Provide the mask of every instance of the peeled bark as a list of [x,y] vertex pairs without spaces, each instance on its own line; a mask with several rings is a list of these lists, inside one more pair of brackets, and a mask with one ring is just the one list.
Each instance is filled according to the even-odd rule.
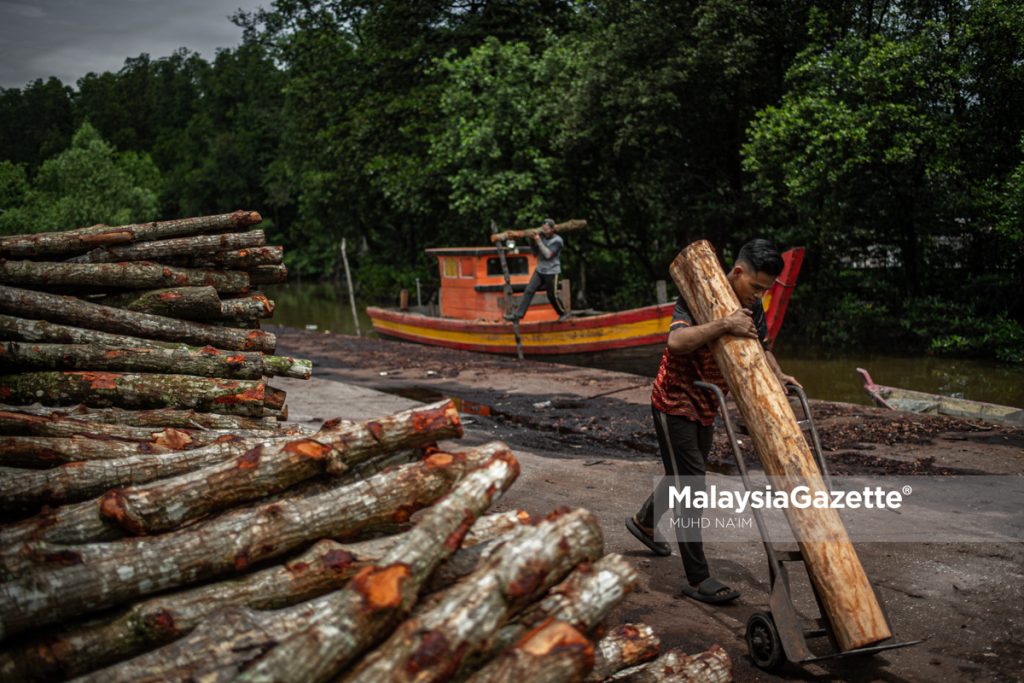
[[164,349],[113,347],[101,345],[38,344],[14,342],[0,342],[0,370],[31,369],[85,370],[112,372],[181,374],[212,378],[245,379],[259,380],[265,375],[287,374],[308,377],[311,372],[311,362],[285,358],[277,358],[269,363],[263,354],[256,352],[222,352],[212,347],[201,349]]
[[278,265],[258,266],[247,270],[250,285],[279,284],[288,282],[288,271],[286,265]]
[[278,423],[274,418],[257,418],[211,413],[203,413],[190,410],[159,409],[149,410],[127,410],[116,408],[91,408],[81,405],[66,407],[55,407],[36,404],[24,406],[13,406],[0,404],[0,411],[19,412],[40,416],[72,417],[104,424],[160,428],[166,427],[220,430],[280,430]]
[[466,683],[519,683],[523,681],[534,683],[561,683],[582,681],[584,676],[594,667],[594,647],[585,635],[568,623],[552,619],[544,622],[478,672],[468,678]]
[[[710,347],[716,363],[726,380],[749,431],[757,454],[775,489],[789,492],[798,486],[805,487],[811,498],[828,494],[821,474],[783,390],[769,364],[758,340],[725,335],[711,342]],[[837,510],[830,507],[797,508],[789,505],[784,511],[801,550],[809,575],[817,590],[841,651],[863,647],[891,637],[891,631]],[[671,266],[671,274],[696,320],[703,324],[725,317],[741,307],[708,241],[699,241],[682,250]]]
[[97,287],[127,289],[153,289],[157,288],[210,286],[223,293],[243,293],[248,291],[250,283],[246,272],[178,268],[147,262],[127,262],[94,264],[28,261],[0,261],[0,282],[31,287]]
[[255,293],[247,297],[222,300],[220,314],[222,318],[235,319],[272,318],[275,308],[275,303],[264,295],[259,293]]
[[0,286],[0,310],[13,315],[38,318],[101,331],[201,346],[209,345],[221,349],[273,352],[277,339],[271,334],[257,330],[246,331],[209,325],[89,303],[73,297]]
[[356,669],[342,679],[347,683],[387,680],[398,682],[421,680],[441,680],[455,673],[466,658],[484,647],[503,623],[541,596],[580,562],[593,560],[601,555],[603,542],[598,521],[586,510],[577,510],[539,523],[532,533],[522,532],[499,548],[472,574],[445,592],[434,606],[402,623],[383,644],[365,657]]
[[599,683],[619,671],[642,664],[656,658],[660,651],[660,640],[651,627],[643,623],[633,624],[626,623],[615,627],[596,644],[594,667],[586,679],[587,683]]
[[[531,237],[542,232],[542,228],[532,228],[523,230],[510,230],[492,234],[490,238],[493,244],[511,239],[522,239]],[[587,226],[587,220],[573,219],[566,222],[554,225],[556,233],[568,232],[582,229]]]
[[175,318],[198,320],[218,319],[221,315],[221,299],[216,289],[210,286],[182,287],[129,292],[122,294],[105,296],[97,300],[91,300],[92,303],[134,311]]
[[49,232],[5,238],[0,238],[0,257],[5,258],[77,253],[101,247],[206,233],[239,230],[259,223],[262,219],[258,212],[238,210],[233,213],[112,227],[101,225],[60,232]]
[[299,439],[252,450],[239,457],[176,477],[139,486],[107,492],[101,507],[102,514],[134,534],[153,534],[172,529],[216,511],[265,496],[329,471],[336,474],[344,473],[348,468],[387,451],[419,447],[441,439],[461,436],[462,430],[455,404],[451,400],[373,420],[323,430],[312,437]]
[[618,683],[732,683],[732,663],[726,651],[715,644],[707,650],[691,657],[678,648],[671,649],[652,662],[633,669],[628,669],[609,679]]
[[80,403],[91,407],[156,408],[185,408],[209,412],[249,416],[262,416],[265,408],[279,410],[283,405],[283,393],[268,387],[264,381],[219,379],[173,374],[147,374],[92,371],[41,371],[0,376],[0,395],[6,400],[25,404],[35,401],[50,405],[72,405]]
[[412,464],[326,494],[230,511],[206,522],[155,537],[143,537],[94,546],[79,546],[66,560],[80,559],[80,564],[33,572],[0,585],[0,639],[75,616],[111,607],[137,597],[241,571],[256,563],[279,556],[312,539],[351,537],[370,529],[387,529],[408,519],[413,512],[440,499],[467,473],[506,449],[502,444],[492,444],[460,454],[435,453],[421,463]]
[[138,243],[121,246],[102,247],[66,260],[70,262],[87,263],[101,263],[131,261],[154,261],[161,262],[165,259],[207,253],[214,251],[245,249],[264,246],[266,242],[265,235],[261,229],[242,233],[228,233],[216,235],[202,235]]

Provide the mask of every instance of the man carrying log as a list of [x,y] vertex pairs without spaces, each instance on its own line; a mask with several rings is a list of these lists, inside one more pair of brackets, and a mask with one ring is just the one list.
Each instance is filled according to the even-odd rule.
[[518,320],[524,317],[537,290],[544,286],[549,301],[561,320],[565,319],[567,315],[563,305],[557,294],[558,277],[561,271],[559,255],[564,245],[563,239],[555,231],[555,221],[548,217],[543,223],[541,231],[530,235],[533,242],[531,247],[538,258],[538,264],[529,282],[516,312],[505,316],[506,320]]
[[[686,477],[691,486],[703,489],[707,457],[712,446],[714,422],[718,408],[715,396],[693,384],[698,381],[713,383],[727,393],[726,382],[712,355],[709,344],[725,334],[761,340],[770,366],[782,385],[798,384],[794,378],[784,374],[768,348],[767,331],[762,297],[782,271],[783,260],[772,244],[765,239],[754,239],[743,246],[727,278],[742,307],[726,317],[704,324],[696,324],[681,295],[677,300],[664,353],[652,392],[652,412],[666,477],[658,488],[669,487],[671,477]],[[685,595],[706,603],[720,604],[736,599],[740,594],[712,577],[704,553],[701,535],[702,510],[682,509],[679,513],[679,548],[688,584],[681,589]],[[627,529],[657,555],[671,555],[669,543],[655,539],[654,530],[661,515],[655,513],[655,491],[644,503],[638,513],[626,521]]]

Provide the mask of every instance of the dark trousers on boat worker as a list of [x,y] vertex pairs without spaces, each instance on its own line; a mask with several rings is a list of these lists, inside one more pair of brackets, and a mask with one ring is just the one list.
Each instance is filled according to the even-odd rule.
[[[667,506],[669,485],[690,486],[692,491],[705,490],[706,460],[712,446],[714,428],[682,417],[663,413],[652,405],[652,412],[655,430],[666,475],[660,482],[658,487],[642,505],[636,517],[644,527],[654,529],[658,521],[656,511],[664,513]],[[703,546],[701,529],[702,509],[680,509],[676,511],[674,534],[679,541],[678,545],[687,580],[694,585],[710,577],[710,573]]]
[[519,319],[523,319],[532,301],[534,294],[543,286],[549,301],[560,318],[566,315],[563,304],[557,295],[557,286],[559,273],[540,273],[535,270],[525,290],[515,315]]

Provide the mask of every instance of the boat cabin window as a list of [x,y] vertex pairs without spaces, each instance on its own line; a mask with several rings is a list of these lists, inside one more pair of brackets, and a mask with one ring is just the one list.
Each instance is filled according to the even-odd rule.
[[[510,275],[529,275],[529,267],[527,258],[523,257],[507,256],[507,262]],[[497,257],[487,259],[487,276],[503,276],[500,260],[501,259]]]
[[441,258],[442,264],[442,269],[444,277],[452,278],[454,277],[458,277],[458,261],[456,258],[447,256]]

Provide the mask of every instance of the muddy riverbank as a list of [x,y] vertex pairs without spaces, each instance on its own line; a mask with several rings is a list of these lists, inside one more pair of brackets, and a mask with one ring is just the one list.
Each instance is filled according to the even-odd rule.
[[[707,543],[714,574],[744,593],[735,605],[716,609],[674,597],[683,579],[678,556],[659,558],[648,554],[621,525],[647,494],[660,468],[650,422],[650,379],[622,373],[533,362],[377,340],[272,327],[279,336],[279,352],[314,360],[314,382],[286,382],[293,419],[304,421],[400,409],[411,401],[431,401],[445,395],[460,400],[470,444],[498,437],[511,445],[523,464],[523,477],[501,503],[540,515],[559,505],[584,506],[596,512],[604,526],[608,551],[620,552],[637,564],[644,585],[615,615],[616,620],[642,620],[657,628],[667,646],[681,644],[696,652],[715,641],[726,647],[736,664],[736,680],[780,680],[755,669],[746,654],[743,626],[750,614],[766,609],[768,580],[763,551],[759,543]],[[1017,542],[857,543],[865,569],[884,600],[899,639],[925,639],[923,644],[863,659],[807,665],[785,671],[785,679],[920,681],[945,680],[1021,681],[1024,652],[1019,636],[1024,620],[1024,544]],[[966,421],[888,412],[865,406],[812,401],[812,409],[832,475],[1021,475],[1024,471],[1024,432]],[[715,471],[732,472],[734,465],[730,447],[719,429],[712,458]],[[355,401],[336,391],[340,383],[366,389],[366,396]],[[939,508],[922,513],[921,525],[942,521],[948,511]],[[803,613],[813,614],[813,600],[798,603]]]

